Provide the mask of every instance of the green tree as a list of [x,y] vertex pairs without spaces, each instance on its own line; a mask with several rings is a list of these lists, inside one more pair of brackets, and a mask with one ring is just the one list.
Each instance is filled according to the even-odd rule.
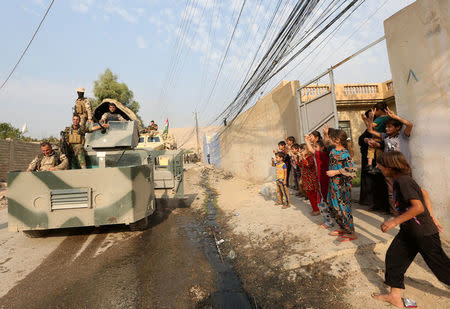
[[20,130],[16,128],[14,128],[11,124],[7,123],[0,123],[0,139],[12,138],[13,139],[21,139],[23,136]]
[[99,80],[94,81],[94,92],[95,100],[91,102],[93,110],[105,99],[108,98],[114,99],[120,102],[124,105],[132,110],[137,116],[139,119],[138,113],[140,106],[138,102],[134,100],[134,94],[128,87],[125,83],[119,83],[117,75],[113,74],[111,70],[107,68],[104,73],[99,76]]

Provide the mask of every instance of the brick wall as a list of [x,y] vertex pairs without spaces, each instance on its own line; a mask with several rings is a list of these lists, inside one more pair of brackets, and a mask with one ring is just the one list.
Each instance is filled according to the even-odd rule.
[[40,148],[38,143],[32,143],[15,140],[11,140],[0,140],[0,181],[6,181],[8,171],[19,170],[26,170],[26,169],[33,158],[40,152]]

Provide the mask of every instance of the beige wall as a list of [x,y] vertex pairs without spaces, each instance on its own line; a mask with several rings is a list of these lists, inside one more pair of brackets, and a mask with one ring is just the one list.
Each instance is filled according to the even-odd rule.
[[[450,175],[449,171],[450,161],[450,129],[449,98],[450,82],[449,67],[450,63],[449,54],[450,47],[449,30],[449,0],[418,0],[386,20],[384,24],[390,65],[395,89],[395,96],[398,113],[413,122],[414,126],[410,140],[411,162],[413,175],[418,183],[430,192],[434,212],[444,226],[445,238],[449,240],[450,218],[449,214],[450,194]],[[415,74],[417,81],[412,75],[410,69]]]
[[238,116],[232,126],[227,127],[222,133],[220,137],[221,167],[231,172],[237,176],[255,182],[260,183],[272,180],[274,176],[274,172],[271,166],[271,158],[278,142],[286,137],[291,135],[297,138],[299,130],[298,111],[295,91],[299,86],[298,81],[290,82],[283,81],[274,91],[259,100],[258,103],[245,112]]
[[31,143],[15,140],[11,140],[0,140],[0,181],[6,181],[8,171],[19,170],[26,170],[29,164],[36,155],[40,153],[40,148],[39,143]]

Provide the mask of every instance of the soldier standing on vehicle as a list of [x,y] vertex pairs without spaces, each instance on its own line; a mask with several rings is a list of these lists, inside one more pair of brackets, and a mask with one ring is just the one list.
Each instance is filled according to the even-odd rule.
[[93,117],[92,109],[91,105],[88,99],[84,97],[85,89],[81,87],[80,87],[78,88],[77,89],[78,99],[76,100],[74,109],[74,113],[79,115],[80,117],[80,125],[83,126],[86,124],[86,120],[93,124],[93,120],[92,115]]
[[153,130],[157,131],[158,130],[158,126],[159,125],[155,124],[154,120],[151,120],[150,124],[147,128],[148,131],[152,131]]
[[117,112],[117,108],[115,104],[110,102],[109,105],[109,112],[104,113],[101,118],[100,121],[100,125],[101,123],[104,127],[104,124],[109,122],[112,121],[119,121],[124,122],[126,121],[121,114]]
[[42,153],[36,156],[29,165],[27,169],[28,172],[35,171],[49,171],[64,170],[68,169],[69,163],[67,158],[64,154],[60,154],[60,153],[53,150],[49,142],[45,141],[40,144]]
[[[72,169],[86,169],[86,163],[84,146],[85,138],[85,134],[102,128],[98,125],[91,128],[81,125],[81,120],[79,115],[75,114],[72,118],[72,125],[66,128],[64,132],[64,140],[66,144],[67,142],[69,153],[70,165]],[[110,127],[106,123],[103,127]]]

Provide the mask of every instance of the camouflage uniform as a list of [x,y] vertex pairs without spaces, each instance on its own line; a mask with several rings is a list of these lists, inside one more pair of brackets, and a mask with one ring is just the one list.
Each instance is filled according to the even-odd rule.
[[77,129],[73,125],[65,128],[65,140],[68,144],[70,153],[69,155],[70,159],[70,164],[72,169],[86,169],[86,163],[84,146],[85,138],[85,134],[92,131],[88,127],[80,125]]
[[68,169],[69,164],[68,160],[66,156],[55,151],[51,151],[53,152],[48,156],[44,156],[42,153],[36,156],[29,165],[27,169],[28,172],[35,171],[49,171],[52,167],[56,170],[64,170]]
[[102,116],[100,120],[101,123],[106,123],[110,121],[119,121],[123,122],[126,121],[123,117],[123,116],[118,113],[105,112]]
[[80,125],[83,126],[85,125],[87,120],[92,120],[92,108],[90,103],[88,99],[86,98],[82,98],[84,99],[78,99],[75,101],[75,105],[74,109],[76,114],[80,115]]

